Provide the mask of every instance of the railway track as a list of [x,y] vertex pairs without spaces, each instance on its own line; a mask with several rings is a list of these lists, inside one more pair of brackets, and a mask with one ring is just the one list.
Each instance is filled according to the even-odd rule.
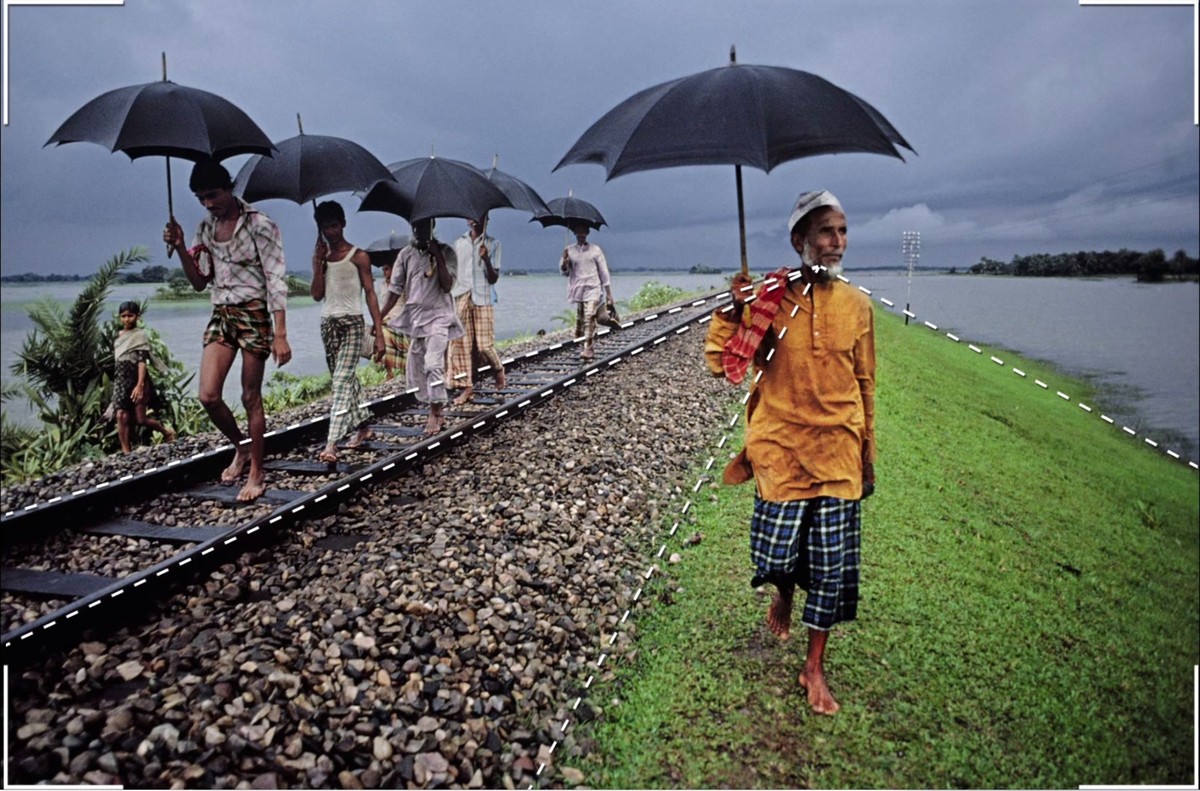
[[621,361],[653,350],[656,345],[706,319],[723,293],[675,305],[598,335],[595,360],[580,361],[577,340],[552,344],[505,361],[508,385],[501,391],[477,381],[472,404],[447,409],[447,428],[433,437],[420,436],[426,414],[411,391],[369,402],[375,420],[372,439],[334,464],[313,461],[324,443],[328,416],[309,419],[268,433],[266,451],[269,490],[254,504],[236,503],[237,486],[217,483],[234,450],[228,445],[83,489],[59,494],[0,516],[0,547],[4,551],[0,590],[4,618],[3,663],[24,665],[55,647],[79,642],[86,633],[102,634],[147,613],[171,591],[208,573],[240,554],[270,545],[282,532],[306,520],[326,516],[363,489],[396,478],[505,421],[519,419],[525,411],[548,402],[568,388],[613,370]]

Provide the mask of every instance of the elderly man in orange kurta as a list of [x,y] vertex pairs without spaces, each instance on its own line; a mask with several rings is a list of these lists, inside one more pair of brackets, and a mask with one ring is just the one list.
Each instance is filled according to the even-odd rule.
[[801,257],[801,268],[772,273],[753,298],[745,298],[751,281],[743,275],[734,276],[732,306],[715,311],[704,349],[710,370],[740,384],[753,360],[755,370],[747,404],[745,447],[724,471],[725,483],[756,482],[757,492],[751,524],[751,556],[756,569],[751,584],[773,583],[778,590],[767,612],[768,627],[783,640],[789,637],[795,586],[808,591],[802,616],[809,638],[805,663],[798,679],[814,712],[833,715],[840,707],[827,685],[823,660],[829,632],[835,624],[855,619],[857,611],[861,533],[860,500],[874,491],[874,414],[875,358],[873,315],[868,297],[838,279],[847,238],[845,213],[832,193],[821,191],[801,194],[788,223],[792,246]]

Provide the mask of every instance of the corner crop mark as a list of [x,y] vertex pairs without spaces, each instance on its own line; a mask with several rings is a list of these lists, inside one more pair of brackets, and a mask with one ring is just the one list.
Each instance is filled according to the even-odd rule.
[[1200,28],[1200,0],[1079,0],[1081,6],[1191,6],[1193,10],[1193,65],[1191,75],[1193,79],[1193,125],[1200,125]]

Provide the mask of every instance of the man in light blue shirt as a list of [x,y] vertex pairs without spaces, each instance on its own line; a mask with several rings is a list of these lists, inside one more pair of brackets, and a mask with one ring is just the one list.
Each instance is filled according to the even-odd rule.
[[497,389],[506,387],[505,372],[499,356],[495,349],[494,328],[494,309],[492,303],[492,287],[499,278],[501,251],[500,243],[486,233],[488,217],[485,213],[481,218],[468,221],[468,231],[456,240],[454,248],[457,260],[457,276],[451,294],[454,298],[456,311],[465,333],[461,338],[451,341],[449,358],[448,383],[464,386],[463,392],[455,399],[454,404],[465,404],[474,394],[473,384],[477,371],[474,362],[477,355],[483,364],[479,370],[494,372]]

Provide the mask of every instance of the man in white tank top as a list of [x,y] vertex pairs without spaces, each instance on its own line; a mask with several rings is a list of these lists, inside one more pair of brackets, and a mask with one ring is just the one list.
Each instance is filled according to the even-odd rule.
[[346,445],[350,448],[356,448],[370,436],[369,422],[371,415],[365,404],[364,393],[356,373],[365,332],[362,310],[363,294],[373,323],[375,359],[382,359],[385,345],[380,308],[374,291],[370,260],[368,253],[350,244],[344,237],[345,215],[341,206],[332,200],[317,205],[314,216],[319,232],[313,256],[313,277],[310,291],[315,300],[324,302],[320,326],[327,362],[332,378],[331,416],[326,446],[318,456],[321,461],[332,463],[338,461],[337,442],[355,428],[355,435]]

